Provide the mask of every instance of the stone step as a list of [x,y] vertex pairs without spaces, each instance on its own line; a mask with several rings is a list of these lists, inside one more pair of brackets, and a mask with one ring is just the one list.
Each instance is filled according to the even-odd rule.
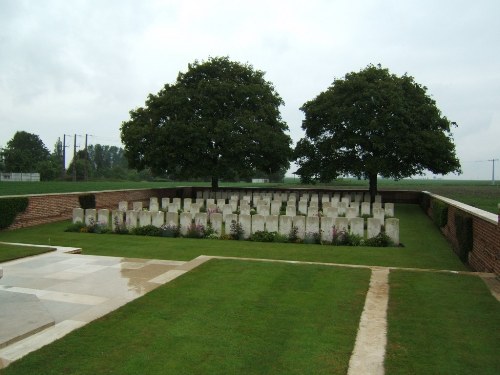
[[35,295],[31,294],[4,291],[0,291],[0,348],[5,347],[43,330],[49,327],[54,326],[55,322],[53,318],[45,307]]

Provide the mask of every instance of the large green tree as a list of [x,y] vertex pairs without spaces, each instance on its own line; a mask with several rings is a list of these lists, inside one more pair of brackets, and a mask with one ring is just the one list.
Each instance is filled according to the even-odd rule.
[[174,84],[166,84],[158,94],[148,96],[144,107],[130,111],[131,119],[122,124],[121,135],[129,165],[139,169],[149,167],[156,174],[167,174],[176,178],[211,178],[213,188],[218,188],[219,179],[247,178],[257,169],[271,174],[288,167],[292,152],[290,137],[285,133],[289,128],[281,118],[279,108],[284,103],[271,83],[264,79],[264,72],[255,69],[249,65],[231,61],[225,56],[189,64],[187,72],[179,74]]
[[17,131],[11,140],[9,140],[3,151],[5,170],[8,172],[12,172],[16,173],[22,172],[26,173],[33,172],[38,172],[39,164],[49,161],[50,157],[50,153],[38,135],[26,132],[27,131]]
[[306,115],[302,127],[307,135],[297,143],[294,153],[298,167],[297,173],[305,183],[315,180],[329,181],[341,175],[352,175],[369,180],[370,192],[373,199],[377,191],[377,176],[398,179],[420,174],[427,170],[437,174],[460,172],[460,164],[455,153],[455,149],[450,130],[450,121],[442,115],[435,102],[427,93],[427,88],[415,82],[410,75],[396,76],[380,66],[370,65],[363,70],[346,74],[344,78],[336,79],[328,89],[303,105],[301,109]]

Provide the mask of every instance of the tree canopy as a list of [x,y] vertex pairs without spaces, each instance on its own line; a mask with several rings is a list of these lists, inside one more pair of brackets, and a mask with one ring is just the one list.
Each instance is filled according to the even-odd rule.
[[219,179],[249,178],[258,170],[271,174],[288,167],[292,153],[290,137],[285,133],[288,129],[280,114],[279,107],[284,103],[271,83],[264,79],[264,72],[255,69],[250,65],[231,61],[225,56],[189,64],[187,73],[179,73],[175,84],[166,84],[158,94],[148,96],[145,106],[131,111],[129,121],[123,122],[121,129],[121,137],[130,166],[140,169],[148,167],[156,174],[167,174],[176,178],[212,178],[212,187],[217,188]]
[[380,66],[370,65],[363,70],[346,74],[344,78],[335,80],[329,88],[314,99],[305,103],[300,109],[306,114],[302,126],[307,135],[298,142],[294,152],[298,168],[297,173],[304,182],[318,181],[329,181],[341,175],[353,175],[357,177],[369,179],[372,200],[377,190],[377,176],[398,179],[420,174],[427,170],[437,174],[460,172],[460,164],[455,154],[455,149],[450,130],[450,121],[442,115],[435,102],[427,93],[427,88],[415,82],[413,77],[407,75],[397,76]]
[[6,171],[17,173],[22,172],[26,173],[33,172],[38,172],[38,167],[40,163],[47,162],[50,157],[50,153],[38,135],[26,132],[27,131],[17,131],[11,140],[9,140],[3,151],[4,165]]

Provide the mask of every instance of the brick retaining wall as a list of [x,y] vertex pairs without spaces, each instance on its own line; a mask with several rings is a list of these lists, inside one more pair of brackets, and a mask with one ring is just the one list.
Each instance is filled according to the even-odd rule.
[[[448,198],[426,192],[421,193],[448,204],[448,213],[447,224],[441,230],[452,246],[455,252],[458,254],[458,243],[455,228],[455,214],[459,212],[464,215],[472,217],[473,225],[473,246],[468,255],[468,261],[469,265],[474,271],[495,273],[496,275],[500,275],[500,216],[488,212],[453,200]],[[432,210],[430,207],[427,213],[432,218]]]

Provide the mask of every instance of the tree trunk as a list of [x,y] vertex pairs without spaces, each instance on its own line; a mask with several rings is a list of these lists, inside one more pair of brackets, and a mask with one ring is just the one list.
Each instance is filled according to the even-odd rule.
[[218,190],[219,186],[219,178],[216,176],[212,176],[212,190]]
[[377,173],[370,173],[369,176],[369,187],[370,197],[371,203],[375,202],[375,197],[377,193]]

